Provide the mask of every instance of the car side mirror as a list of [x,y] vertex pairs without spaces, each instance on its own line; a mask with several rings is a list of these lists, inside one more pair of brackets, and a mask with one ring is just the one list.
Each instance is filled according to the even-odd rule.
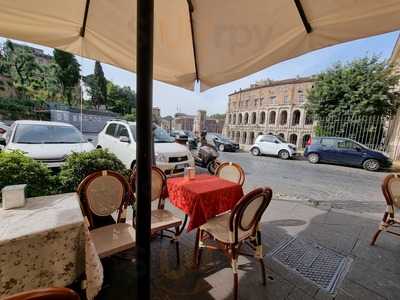
[[0,145],[5,146],[6,146],[6,142],[5,138],[0,138]]
[[125,136],[121,136],[120,138],[120,142],[126,143],[130,143],[130,141],[129,137]]

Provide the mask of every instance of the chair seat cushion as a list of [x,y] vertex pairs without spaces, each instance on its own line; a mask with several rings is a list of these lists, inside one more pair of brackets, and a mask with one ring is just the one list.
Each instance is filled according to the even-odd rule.
[[[224,243],[233,243],[233,237],[230,236],[229,227],[229,222],[231,214],[232,213],[228,212],[217,216],[209,220],[199,228],[205,231],[212,235],[216,239]],[[247,231],[243,231],[238,228],[238,241],[241,241],[247,238],[252,234],[251,230]]]
[[135,246],[136,242],[136,237],[134,228],[130,224],[124,223],[118,223],[116,224],[109,225],[92,230],[89,233],[92,240],[95,246],[97,252],[100,258],[106,257],[122,251],[126,250]]
[[170,228],[175,227],[181,225],[182,221],[181,219],[177,217],[171,212],[167,210],[163,209],[155,209],[157,210],[152,210],[151,215],[151,230],[152,232],[156,232],[161,230]]

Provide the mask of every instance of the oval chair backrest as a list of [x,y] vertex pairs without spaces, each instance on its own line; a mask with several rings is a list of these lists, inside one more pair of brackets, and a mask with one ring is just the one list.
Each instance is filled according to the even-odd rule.
[[230,162],[225,162],[221,164],[217,168],[216,172],[216,176],[217,176],[223,179],[242,185],[244,184],[245,178],[244,172],[240,165]]
[[238,243],[238,234],[239,230],[250,233],[251,234],[255,234],[260,220],[262,216],[269,204],[272,198],[272,190],[269,188],[259,188],[250,192],[244,196],[242,198],[236,205],[232,211],[230,219],[229,229],[232,234],[233,232],[233,242]]
[[109,171],[99,171],[91,174],[82,181],[78,188],[79,195],[84,198],[84,208],[89,219],[90,225],[93,226],[93,219],[91,214],[93,214],[100,217],[109,216],[117,211],[121,212],[126,203],[129,192],[129,186],[124,177],[117,172]]
[[382,187],[383,192],[388,206],[393,206],[397,208],[400,208],[400,174],[392,174],[387,176],[384,180]]
[[[160,200],[164,191],[166,184],[166,177],[165,173],[159,168],[154,166],[152,168],[152,172],[151,177],[152,175],[151,192],[151,201]],[[135,193],[136,187],[136,169],[134,169],[132,175],[130,179],[131,188]]]

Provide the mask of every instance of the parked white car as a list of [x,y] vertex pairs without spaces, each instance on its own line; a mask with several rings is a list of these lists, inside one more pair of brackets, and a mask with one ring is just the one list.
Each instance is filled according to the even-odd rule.
[[[4,123],[2,122],[0,122],[0,138],[4,138],[5,140],[7,132],[11,129],[11,128]],[[0,149],[1,151],[4,147],[5,146],[0,144]]]
[[5,139],[0,139],[0,143],[4,145],[4,150],[19,150],[23,152],[28,156],[33,158],[46,164],[51,168],[59,167],[63,165],[68,155],[74,152],[82,152],[94,150],[93,144],[87,141],[83,136],[80,131],[70,124],[55,122],[39,121],[21,120],[15,121]]
[[293,144],[287,143],[284,139],[279,136],[271,135],[259,135],[256,139],[255,144],[250,147],[250,151],[255,157],[262,154],[279,156],[282,159],[288,159],[296,155],[296,146]]
[[[132,168],[136,162],[136,123],[122,120],[113,120],[108,122],[98,136],[98,143],[97,147],[107,149],[118,157],[124,164],[128,168]],[[188,149],[184,146],[175,142],[175,138],[171,137],[165,130],[160,127],[155,125],[154,134],[154,146],[156,165],[166,173],[166,175],[174,175],[183,173],[186,167],[194,167],[194,160],[192,155]]]

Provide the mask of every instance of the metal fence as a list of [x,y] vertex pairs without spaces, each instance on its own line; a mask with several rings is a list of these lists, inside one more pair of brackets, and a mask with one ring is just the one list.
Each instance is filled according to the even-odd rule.
[[317,120],[317,123],[315,127],[315,134],[318,136],[332,136],[348,138],[352,139],[372,149],[385,151],[387,147],[387,141],[386,137],[388,120],[384,117],[378,116],[365,116],[361,117],[357,116],[349,116],[343,115],[343,116],[332,118],[328,118]]

